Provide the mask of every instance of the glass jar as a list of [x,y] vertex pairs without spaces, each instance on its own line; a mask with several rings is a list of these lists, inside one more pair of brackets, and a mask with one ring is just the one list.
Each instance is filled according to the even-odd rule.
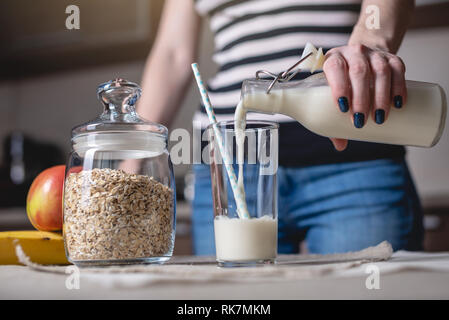
[[64,190],[64,223],[63,230],[66,253],[69,261],[77,265],[100,265],[146,263],[160,263],[166,261],[172,256],[175,233],[175,183],[172,165],[167,147],[168,129],[160,124],[149,122],[139,117],[135,110],[135,104],[141,93],[141,89],[137,84],[120,79],[116,79],[98,86],[97,94],[104,107],[103,113],[96,119],[76,127],[72,131],[72,150],[70,154],[66,171]]

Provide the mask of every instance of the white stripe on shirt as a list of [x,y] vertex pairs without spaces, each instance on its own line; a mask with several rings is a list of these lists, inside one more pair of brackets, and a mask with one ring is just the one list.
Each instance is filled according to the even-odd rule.
[[347,43],[349,39],[349,35],[343,34],[328,34],[303,32],[305,33],[293,33],[256,41],[250,41],[241,43],[223,52],[218,52],[214,54],[213,59],[218,65],[223,65],[232,61],[236,61],[257,55],[258,56],[291,49],[298,48],[298,58],[299,58],[303,48],[307,42],[313,42],[314,45],[318,47],[335,47],[343,45]]
[[231,42],[246,36],[269,31],[274,29],[283,28],[294,26],[296,27],[305,26],[321,26],[325,27],[334,26],[351,25],[356,23],[358,18],[358,14],[346,11],[332,12],[321,12],[290,12],[281,14],[274,16],[261,16],[234,25],[217,34],[215,37],[215,43],[217,50],[221,50],[226,45]]

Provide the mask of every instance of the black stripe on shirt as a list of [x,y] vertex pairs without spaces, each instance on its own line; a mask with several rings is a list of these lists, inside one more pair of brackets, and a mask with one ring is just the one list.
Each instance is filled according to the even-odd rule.
[[[403,146],[354,141],[349,141],[348,146],[344,151],[336,151],[328,138],[320,136],[310,131],[293,119],[291,122],[279,122],[279,165],[287,167],[296,167],[315,166],[323,164],[344,163],[360,161],[366,161],[378,159],[391,159],[402,162],[405,154],[405,150]],[[202,141],[201,146],[202,150],[208,145],[208,141]],[[205,128],[201,128],[201,132],[204,132]]]
[[[235,106],[233,107],[221,107],[219,108],[215,107],[214,109],[214,113],[217,115],[233,115],[235,112],[236,107]],[[201,104],[199,109],[201,113],[207,114],[204,105]]]
[[226,29],[232,26],[245,21],[253,19],[260,16],[275,15],[288,12],[299,11],[321,11],[325,12],[332,11],[346,11],[358,13],[360,12],[361,4],[337,4],[333,5],[325,4],[320,5],[297,5],[280,8],[262,12],[249,14],[239,17],[217,29],[214,34],[217,34]]
[[218,7],[213,8],[209,13],[210,16],[214,15],[214,14],[227,8],[233,6],[238,5],[238,4],[250,1],[251,0],[232,0],[217,6]]
[[[300,58],[303,48],[295,48],[263,55],[249,57],[224,64],[219,68],[219,72],[225,71],[235,67],[253,63],[269,61],[289,57],[296,57]],[[327,52],[330,48],[323,48],[323,53]]]
[[300,26],[280,28],[272,30],[266,32],[258,33],[253,34],[242,37],[231,42],[226,45],[221,49],[216,52],[223,52],[230,49],[235,46],[239,44],[244,42],[264,39],[272,37],[294,33],[306,32],[325,33],[332,33],[349,34],[352,32],[353,26],[352,25],[348,26]]

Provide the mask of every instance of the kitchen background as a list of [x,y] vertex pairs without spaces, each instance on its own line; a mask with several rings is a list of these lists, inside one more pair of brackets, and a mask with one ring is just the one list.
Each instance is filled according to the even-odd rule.
[[[41,0],[32,2],[23,0],[2,0],[0,6],[0,122],[0,230],[25,229],[32,228],[25,215],[25,198],[30,182],[41,170],[52,165],[64,163],[70,148],[70,130],[74,126],[96,117],[102,109],[96,97],[96,87],[101,83],[119,77],[140,83],[145,61],[156,32],[163,1],[159,0],[71,0]],[[449,64],[448,60],[449,44],[449,1],[418,0],[413,26],[406,36],[399,52],[407,67],[407,79],[439,83],[449,94]],[[408,148],[407,158],[426,212],[425,222],[426,230],[425,249],[431,251],[449,250],[449,123],[438,145],[430,149]],[[190,213],[188,200],[191,195],[191,178],[189,165],[175,166],[178,197],[178,215],[175,254],[191,254],[190,233]],[[191,118],[200,101],[196,86],[192,85],[172,128],[185,128],[191,131]],[[215,66],[209,58],[213,49],[212,37],[205,22],[202,33],[199,61],[202,72],[206,78],[214,72]],[[75,4],[80,8],[80,30],[69,30],[65,28],[66,6]]]

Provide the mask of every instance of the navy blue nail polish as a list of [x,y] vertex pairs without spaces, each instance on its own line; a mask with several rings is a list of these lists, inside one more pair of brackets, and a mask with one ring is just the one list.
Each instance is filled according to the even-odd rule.
[[357,128],[362,128],[364,125],[365,120],[364,118],[364,114],[362,113],[355,113],[354,116],[354,126]]
[[348,99],[345,97],[342,97],[338,98],[338,104],[341,111],[345,113],[346,112],[349,110],[349,106]]
[[395,107],[398,108],[402,108],[403,102],[402,96],[398,95],[396,96],[395,96],[393,100],[394,104]]
[[385,120],[385,111],[382,109],[377,109],[375,112],[375,122],[378,124],[382,124]]

